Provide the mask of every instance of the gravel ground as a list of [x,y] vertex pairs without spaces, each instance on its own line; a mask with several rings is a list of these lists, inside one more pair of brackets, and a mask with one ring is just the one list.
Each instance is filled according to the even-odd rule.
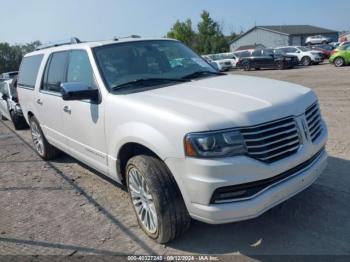
[[350,67],[335,68],[329,64],[285,71],[265,70],[247,72],[237,71],[231,73],[236,74],[254,75],[288,81],[311,87],[318,94],[323,115],[329,127],[329,140],[327,148],[330,156],[328,167],[315,184],[300,194],[253,220],[223,225],[215,226],[193,221],[190,230],[182,237],[167,245],[159,245],[147,238],[138,227],[137,223],[125,192],[116,184],[103,178],[94,171],[65,155],[54,161],[44,162],[34,153],[29,131],[15,131],[10,121],[0,121],[0,255],[54,255],[75,256],[89,254],[99,255],[138,254],[243,254],[248,258],[255,255],[288,254],[312,254],[321,255],[350,254],[350,97]]

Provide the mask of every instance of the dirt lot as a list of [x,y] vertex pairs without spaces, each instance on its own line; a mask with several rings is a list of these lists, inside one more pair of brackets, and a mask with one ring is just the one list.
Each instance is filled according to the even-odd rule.
[[157,244],[147,238],[139,229],[125,192],[114,184],[102,178],[95,172],[89,169],[68,156],[64,156],[52,162],[43,162],[33,151],[29,131],[15,131],[10,121],[0,122],[0,254],[36,255],[51,254],[69,255],[96,254],[112,255],[123,254],[186,254],[190,253],[229,254],[242,254],[248,257],[259,254],[350,254],[350,67],[335,68],[329,64],[311,67],[284,71],[266,70],[246,72],[231,72],[235,74],[255,75],[288,81],[312,87],[319,96],[321,108],[329,128],[329,136],[328,151],[330,155],[328,168],[316,183],[302,193],[253,220],[225,225],[215,226],[193,221],[191,228],[187,234],[166,246]]

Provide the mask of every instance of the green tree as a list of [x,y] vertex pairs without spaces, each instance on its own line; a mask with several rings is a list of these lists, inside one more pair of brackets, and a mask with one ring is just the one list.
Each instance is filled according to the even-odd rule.
[[192,27],[192,21],[189,19],[185,20],[187,21],[182,22],[178,20],[177,21],[173,26],[169,32],[167,33],[167,37],[179,40],[180,41],[193,48],[195,48],[195,42],[196,34]]
[[13,71],[17,71],[19,68],[23,55],[30,52],[34,51],[39,44],[40,46],[40,41],[37,41],[23,45],[15,44],[17,45],[11,45],[7,43],[0,43],[0,73],[4,72]]
[[198,35],[197,33],[198,51],[202,54],[216,53],[223,52],[227,52],[229,49],[229,44],[226,38],[223,33],[221,28],[219,24],[211,18],[209,12],[204,10],[201,15],[201,20],[198,24]]

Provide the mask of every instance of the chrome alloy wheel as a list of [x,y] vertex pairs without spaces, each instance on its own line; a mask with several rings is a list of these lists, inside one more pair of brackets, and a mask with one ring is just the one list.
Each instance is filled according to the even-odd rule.
[[44,143],[43,138],[40,131],[38,125],[37,126],[36,122],[32,121],[30,126],[31,130],[31,133],[34,145],[37,151],[41,156],[44,155]]
[[147,185],[145,179],[135,167],[131,167],[128,172],[128,178],[129,180],[128,187],[131,197],[132,203],[141,222],[145,228],[150,234],[154,234],[158,228],[158,220],[154,202],[153,198]]

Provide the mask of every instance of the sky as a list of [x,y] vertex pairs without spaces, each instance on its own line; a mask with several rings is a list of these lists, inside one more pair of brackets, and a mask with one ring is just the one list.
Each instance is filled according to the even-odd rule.
[[75,36],[84,41],[110,39],[135,34],[144,37],[161,37],[165,35],[176,21],[190,18],[195,26],[200,19],[200,13],[204,10],[208,10],[213,19],[222,24],[225,33],[245,31],[256,25],[308,24],[341,31],[350,29],[350,0],[344,0],[28,0],[27,0],[0,0],[1,13],[0,18],[0,42],[19,43],[25,43],[39,40],[43,43],[56,40],[65,39]]

